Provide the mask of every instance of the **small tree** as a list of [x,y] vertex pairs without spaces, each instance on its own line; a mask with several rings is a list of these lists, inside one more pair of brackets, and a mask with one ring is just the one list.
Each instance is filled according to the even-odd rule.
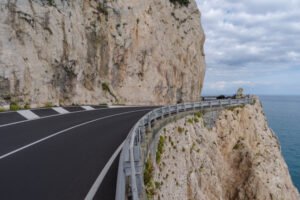
[[244,94],[244,89],[243,88],[239,88],[237,91],[236,96],[236,98],[243,98],[244,96],[243,92]]

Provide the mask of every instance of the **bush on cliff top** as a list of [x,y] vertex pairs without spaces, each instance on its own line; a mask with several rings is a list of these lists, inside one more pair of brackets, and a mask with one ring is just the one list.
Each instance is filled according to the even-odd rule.
[[189,0],[170,0],[171,3],[175,4],[179,4],[181,6],[188,6],[190,2]]

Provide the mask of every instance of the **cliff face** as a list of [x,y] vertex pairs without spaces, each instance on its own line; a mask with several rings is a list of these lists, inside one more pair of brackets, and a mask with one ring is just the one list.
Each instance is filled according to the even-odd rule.
[[204,35],[200,22],[200,14],[194,1],[190,3],[188,7],[175,5],[168,0],[119,0],[115,1],[109,0],[98,1],[94,0],[26,0],[22,1],[12,0],[2,0],[0,4],[0,102],[16,101],[40,106],[48,102],[55,104],[95,104],[107,102],[115,102],[131,104],[149,104],[172,103],[179,101],[193,101],[198,99],[202,86],[205,68],[203,48],[204,40]]
[[[260,103],[257,99],[255,105],[247,105],[245,106],[213,113],[206,113],[203,117],[189,116],[166,126],[160,133],[165,137],[160,163],[155,165],[154,178],[156,189],[154,199],[167,199],[212,200],[216,199],[231,200],[235,199],[246,200],[283,200],[296,200],[300,199],[299,193],[292,183],[287,166],[281,154],[280,148],[278,140],[272,131],[268,126]],[[210,120],[213,115],[214,121]]]

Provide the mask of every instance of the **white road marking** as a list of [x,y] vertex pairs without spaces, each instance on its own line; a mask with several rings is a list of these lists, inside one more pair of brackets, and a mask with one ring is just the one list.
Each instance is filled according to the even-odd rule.
[[52,109],[61,114],[65,114],[70,112],[61,107],[53,107]]
[[18,113],[24,117],[28,120],[35,119],[39,118],[39,116],[34,113],[30,110],[21,110],[16,112]]
[[[87,112],[87,110],[79,110],[81,111],[68,112],[70,113],[62,114],[55,114],[51,115],[38,118],[39,119],[25,120],[19,121],[6,124],[0,125],[0,129],[2,127],[9,126],[22,123],[29,122],[35,120],[49,118],[55,117],[68,114],[71,114],[83,112]],[[107,108],[102,108],[98,109],[95,109],[95,111],[106,109],[109,109]]]
[[123,115],[131,113],[139,112],[149,110],[151,109],[144,109],[142,110],[132,111],[115,114],[99,118],[89,121],[76,125],[58,132],[43,138],[29,144],[12,151],[1,156],[0,155],[0,160],[5,158],[9,156],[19,152],[32,146],[40,143],[44,141],[49,139],[66,132],[71,130],[88,124],[105,119],[121,115]]
[[81,106],[83,109],[88,110],[94,110],[96,109],[90,106]]
[[85,198],[85,200],[92,200],[96,194],[102,182],[110,168],[116,158],[122,149],[123,146],[125,141],[118,147],[118,148],[114,153],[106,164],[97,178],[89,191]]

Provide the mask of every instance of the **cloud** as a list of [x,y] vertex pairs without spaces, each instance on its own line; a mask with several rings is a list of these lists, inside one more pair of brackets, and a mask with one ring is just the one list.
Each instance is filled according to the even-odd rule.
[[262,81],[256,82],[241,80],[235,80],[233,81],[224,81],[208,82],[207,84],[207,88],[214,91],[221,92],[225,90],[232,89],[236,90],[236,89],[241,87],[246,88],[257,86],[270,85],[273,83],[266,81]]
[[[266,77],[270,77],[274,74],[282,74],[293,71],[300,76],[300,42],[299,38],[300,32],[300,0],[253,0],[249,1],[227,0],[197,0],[199,8],[202,13],[202,22],[206,35],[205,52],[208,71],[204,87],[211,90],[216,89],[226,90],[229,81],[240,80],[247,80],[253,82],[263,82]],[[289,78],[279,84],[289,84]],[[251,85],[253,88],[261,86],[260,84]],[[275,85],[277,80],[272,80]]]

